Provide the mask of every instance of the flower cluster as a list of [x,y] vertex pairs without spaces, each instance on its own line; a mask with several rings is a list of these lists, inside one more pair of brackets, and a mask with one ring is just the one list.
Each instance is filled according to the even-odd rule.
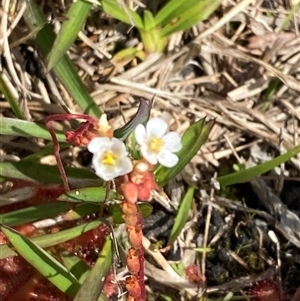
[[[175,132],[168,132],[168,125],[162,118],[154,118],[148,121],[146,126],[139,124],[135,130],[135,137],[141,154],[143,158],[139,160],[132,160],[129,155],[123,142],[113,137],[112,125],[107,122],[106,116],[99,121],[99,135],[91,139],[87,146],[89,151],[93,154],[92,165],[97,175],[105,181],[115,180],[116,189],[124,197],[121,206],[129,240],[132,246],[129,250],[127,256],[127,266],[131,275],[125,278],[125,284],[128,294],[128,300],[137,301],[145,300],[144,269],[144,252],[142,244],[142,239],[143,219],[141,213],[137,204],[138,200],[143,201],[147,201],[150,199],[151,191],[157,188],[153,175],[154,166],[158,163],[166,167],[172,167],[176,165],[179,159],[175,153],[179,151],[182,147],[180,135]],[[85,138],[95,134],[93,133],[85,132]]]
[[[132,181],[136,184],[134,190],[138,193],[142,200],[148,199],[150,195],[143,197],[143,188],[149,186],[149,189],[153,189],[152,182],[147,180],[152,176],[148,173],[149,165],[155,165],[159,162],[162,166],[169,167],[174,167],[178,162],[178,158],[176,154],[182,147],[180,135],[176,132],[168,132],[168,125],[162,118],[154,118],[149,120],[146,126],[140,124],[136,127],[135,132],[136,140],[140,147],[140,151],[143,157],[149,164],[143,163],[136,164],[136,170],[139,170],[138,174],[142,174],[142,179]],[[97,175],[104,180],[108,181],[130,173],[133,169],[133,165],[127,153],[125,144],[121,141],[111,136],[112,134],[112,127],[107,121],[105,115],[102,115],[99,124],[100,137],[93,137],[88,144],[88,149],[93,155],[92,163]],[[147,171],[143,173],[143,169]]]

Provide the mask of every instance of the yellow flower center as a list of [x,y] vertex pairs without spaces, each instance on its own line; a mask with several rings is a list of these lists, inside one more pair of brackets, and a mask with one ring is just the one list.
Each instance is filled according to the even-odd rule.
[[160,152],[161,149],[163,145],[163,140],[159,138],[155,137],[152,137],[148,140],[147,145],[150,151],[157,153]]
[[102,162],[104,165],[108,165],[112,166],[116,165],[117,156],[111,151],[106,151],[104,154],[102,161]]

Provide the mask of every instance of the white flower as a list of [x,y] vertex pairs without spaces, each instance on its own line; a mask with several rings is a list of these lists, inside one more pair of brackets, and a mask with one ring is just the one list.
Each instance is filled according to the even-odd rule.
[[136,141],[140,146],[140,150],[143,156],[147,161],[153,165],[157,164],[157,162],[166,167],[171,167],[175,166],[178,162],[178,157],[174,153],[179,151],[182,147],[180,135],[176,132],[168,132],[168,126],[166,122],[161,118],[152,118],[147,122],[146,127],[140,123],[135,130]]
[[105,181],[109,181],[119,176],[124,175],[132,171],[133,167],[132,163],[130,159],[126,150],[125,144],[121,141],[115,138],[99,137],[95,137],[90,141],[88,145],[88,149],[93,155],[92,164],[95,171],[97,175]]

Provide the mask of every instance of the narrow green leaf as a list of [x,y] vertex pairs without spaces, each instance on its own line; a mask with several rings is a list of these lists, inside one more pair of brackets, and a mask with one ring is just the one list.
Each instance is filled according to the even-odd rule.
[[210,131],[215,121],[211,121],[205,124],[204,125],[205,119],[201,119],[195,123],[190,127],[187,130],[184,134],[182,138],[182,142],[183,146],[181,150],[177,154],[179,161],[177,165],[172,168],[167,168],[160,165],[155,171],[155,175],[157,183],[161,186],[165,185],[181,171],[191,160],[197,153],[201,147],[207,139]]
[[73,301],[77,301],[96,300],[100,297],[104,285],[104,281],[106,276],[111,268],[113,257],[112,247],[112,243],[110,237],[108,236],[101,252],[99,255],[98,259],[93,267],[88,274],[85,280]]
[[[55,74],[71,96],[86,114],[93,115],[97,117],[101,116],[102,112],[96,104],[83,83],[77,72],[76,68],[67,55],[63,55],[61,59],[53,69]],[[34,0],[27,0],[27,8],[24,14],[24,19],[33,33],[37,32],[35,39],[35,43],[44,57],[46,58],[51,51],[56,36],[52,29],[50,24],[47,23],[36,4]]]
[[[33,162],[27,161],[20,161],[18,162],[5,162],[1,163],[0,176],[8,178],[20,179],[25,180],[32,181],[36,181],[44,183],[62,184],[61,176],[57,167],[55,166],[45,165]],[[92,181],[99,180],[99,185],[101,182],[98,177],[92,172],[86,169],[78,168],[69,168],[65,168],[69,181],[74,183],[85,180],[90,180]]]
[[86,1],[79,0],[72,3],[66,15],[66,20],[63,22],[59,32],[55,40],[55,42],[51,51],[48,60],[48,69],[51,70],[61,59],[77,38],[78,34],[82,27],[89,13],[93,3]]
[[136,12],[132,10],[128,7],[123,7],[119,4],[117,0],[100,0],[101,6],[102,4],[103,9],[107,14],[112,16],[112,17],[130,25],[133,25],[140,29],[143,29],[143,22],[141,18]]
[[[171,22],[172,23],[176,21],[176,20],[180,18],[180,16],[184,15],[188,12],[192,12],[193,16],[193,12],[202,13],[202,11],[198,8],[204,7],[208,5],[213,3],[212,1],[206,0],[192,0],[188,1],[182,0],[170,0],[167,4],[163,6],[155,16],[155,21],[157,25],[162,27],[166,25]],[[218,1],[213,1],[215,2],[219,2],[221,0],[216,0]]]
[[164,26],[178,18],[180,15],[191,9],[197,7],[195,6],[204,0],[192,0],[188,1],[182,0],[171,0],[167,2],[167,4],[163,6],[155,16],[155,22],[157,26]]
[[[176,32],[185,30],[190,28],[195,25],[199,22],[208,18],[219,6],[222,2],[222,0],[213,1],[209,0],[205,0],[201,1],[193,0],[195,2],[193,6],[189,5],[192,6],[183,10],[181,6],[176,10],[172,13],[177,16],[168,22],[162,29],[160,33],[162,37],[171,35]],[[191,4],[189,0],[184,2]]]
[[120,65],[124,66],[135,58],[138,58],[143,61],[144,59],[145,61],[146,56],[145,52],[134,47],[131,47],[123,49],[115,54],[112,60],[112,62],[116,65]]
[[34,221],[52,217],[56,216],[60,214],[69,210],[69,204],[65,203],[60,203],[55,202],[51,203],[48,203],[35,206],[28,207],[2,214],[0,214],[0,223],[11,227],[22,224],[29,223]]
[[80,288],[80,284],[76,278],[60,263],[56,259],[52,257],[45,251],[31,240],[17,232],[17,231],[11,228],[2,225],[1,229],[7,237],[12,245],[20,255],[41,273],[45,277],[63,292],[72,297],[74,297],[79,289]]
[[63,264],[76,278],[82,284],[87,275],[90,270],[90,268],[87,264],[87,263],[77,256],[72,253],[66,252],[61,253],[61,258],[63,262]]
[[98,211],[99,211],[99,205],[97,204],[85,203],[81,203],[83,204],[76,205],[74,209],[70,210],[66,213],[63,215],[62,219],[66,221],[69,221],[79,219],[92,214]]
[[[104,201],[106,197],[106,188],[102,187],[85,187],[87,188],[83,188],[69,191],[69,192],[62,195],[57,199],[61,201],[74,202],[83,202],[96,203],[100,203]],[[117,193],[113,191],[110,191],[109,195],[108,200],[113,200],[117,198]]]
[[[5,98],[8,102],[9,103],[12,110],[16,116],[17,118],[25,120],[26,119],[22,111],[19,106],[17,99],[16,99],[8,86],[5,81],[3,77],[3,73],[1,71],[0,74],[0,89],[1,93],[3,93]],[[1,134],[3,133],[1,132],[0,132]]]
[[175,220],[170,236],[168,243],[168,245],[172,245],[178,237],[183,229],[188,218],[189,211],[191,207],[193,201],[194,195],[194,189],[193,187],[189,187],[181,203],[177,214]]
[[152,100],[147,102],[146,100],[142,99],[140,101],[139,107],[136,114],[132,120],[131,120],[121,128],[114,131],[114,136],[119,139],[123,141],[127,139],[130,134],[131,134],[138,124],[145,124],[148,120],[150,115],[151,107],[152,109],[152,104],[153,98]]
[[[69,229],[60,231],[60,232],[48,234],[45,235],[32,238],[32,241],[36,244],[43,248],[44,248],[56,245],[77,237],[81,235],[86,232],[96,228],[100,226],[103,223],[100,221],[95,221],[87,223],[86,223]],[[8,257],[17,255],[16,252],[9,248],[8,245],[4,244],[5,245],[0,245],[0,259],[6,258]]]
[[146,31],[150,31],[155,28],[156,28],[156,25],[155,20],[152,13],[150,11],[146,10],[144,12],[144,30]]
[[[46,156],[51,155],[53,155],[53,149],[54,147],[52,142],[50,142],[44,147],[40,150],[34,153],[23,158],[22,157],[22,162],[28,161],[35,162],[39,162],[39,160]],[[62,151],[70,147],[71,146],[67,143],[60,143],[60,151]]]
[[[51,136],[48,130],[44,125],[40,125],[36,123],[28,121],[16,119],[14,118],[2,117],[1,115],[0,120],[0,131],[1,135],[8,135],[22,137],[30,137],[41,138],[49,140],[52,140]],[[58,141],[61,142],[66,142],[65,134],[61,133],[56,133]]]
[[250,168],[243,170],[230,174],[223,176],[217,178],[217,180],[221,185],[222,186],[226,186],[238,183],[246,182],[271,170],[283,163],[286,162],[296,155],[300,152],[300,145],[299,145],[294,148],[288,151],[284,154],[277,157],[271,160]]

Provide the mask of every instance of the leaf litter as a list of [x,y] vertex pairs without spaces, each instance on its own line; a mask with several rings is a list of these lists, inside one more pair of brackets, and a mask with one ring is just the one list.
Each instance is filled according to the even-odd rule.
[[[298,300],[300,279],[300,219],[300,154],[261,177],[217,191],[210,184],[210,179],[233,170],[266,161],[299,145],[300,125],[300,61],[299,10],[290,17],[293,4],[297,6],[297,1],[231,1],[223,1],[221,7],[205,21],[183,32],[172,34],[164,54],[151,54],[145,61],[134,60],[126,62],[112,60],[118,48],[139,45],[139,38],[134,30],[118,21],[110,18],[97,8],[89,18],[68,53],[77,67],[78,72],[98,106],[116,121],[116,126],[121,127],[134,116],[140,98],[151,99],[155,96],[152,112],[152,116],[162,116],[170,123],[172,128],[184,132],[195,121],[204,117],[215,122],[208,139],[200,151],[178,177],[170,182],[163,191],[153,194],[154,213],[145,221],[144,246],[147,252],[146,271],[148,291],[154,300],[159,300],[159,294],[170,296],[175,300],[189,300],[206,294],[211,298],[221,297],[230,292],[237,294],[255,282],[270,279],[276,280],[287,298],[281,300]],[[30,121],[40,121],[46,116],[63,112],[65,108],[74,113],[82,113],[62,85],[57,82],[51,73],[34,68],[45,68],[32,40],[32,35],[22,19],[25,2],[18,2],[14,9],[11,1],[5,0],[3,6],[8,15],[2,9],[1,38],[2,75],[17,99],[26,119]],[[1,155],[4,161],[19,160],[44,148],[46,141],[31,139],[31,150],[21,137],[5,137],[1,142]],[[173,246],[166,246],[181,200],[190,185],[194,185],[196,189],[188,221]],[[41,7],[48,16],[54,29],[59,28],[68,6],[61,7],[55,0]],[[73,166],[87,165],[82,153],[78,148],[62,152],[62,159],[66,165]],[[181,264],[185,267],[198,264],[206,280],[201,283],[191,283]],[[7,101],[2,97],[0,104],[1,117],[14,117]],[[151,3],[132,1],[134,6],[147,7]],[[198,252],[197,248],[212,248],[212,252]],[[61,130],[66,130],[70,126],[66,123],[60,123]],[[30,53],[24,57],[23,46]],[[53,164],[53,157],[48,156],[49,164]],[[270,238],[272,230],[278,239]],[[30,63],[37,67],[29,68]]]

